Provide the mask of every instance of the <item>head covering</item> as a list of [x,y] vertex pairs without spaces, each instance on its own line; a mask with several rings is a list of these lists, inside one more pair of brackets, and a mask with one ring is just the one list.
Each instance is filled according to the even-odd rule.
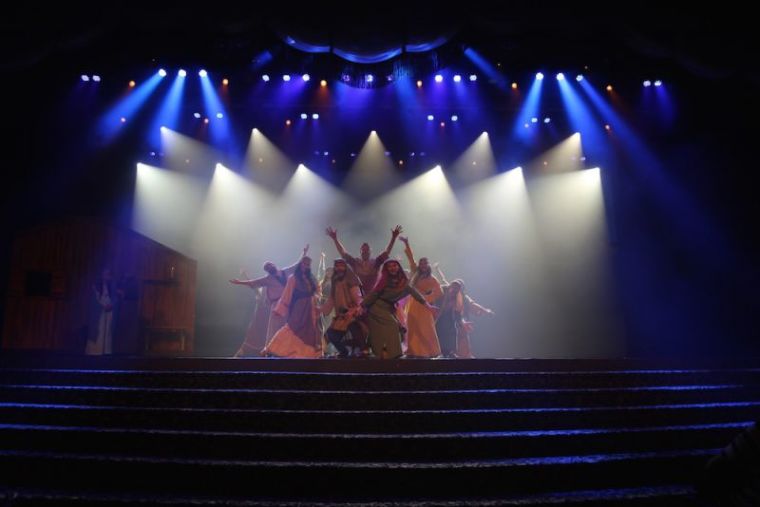
[[[380,277],[372,291],[375,292],[380,292],[386,287],[400,290],[408,284],[408,278],[399,261],[395,259],[388,259],[383,264]],[[391,276],[388,270],[389,263],[396,263],[399,267],[398,273],[395,277]]]

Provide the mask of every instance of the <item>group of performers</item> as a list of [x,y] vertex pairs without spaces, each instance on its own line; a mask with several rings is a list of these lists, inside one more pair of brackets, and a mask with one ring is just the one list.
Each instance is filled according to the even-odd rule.
[[[340,255],[328,269],[323,252],[318,266],[318,280],[312,273],[312,260],[308,255],[308,244],[303,250],[300,260],[291,266],[279,270],[271,261],[264,264],[266,275],[259,278],[229,280],[233,284],[247,286],[257,291],[256,307],[243,342],[235,357],[264,355],[278,357],[305,358],[329,357],[424,358],[448,357],[473,358],[469,339],[473,328],[470,317],[494,314],[491,310],[481,306],[466,294],[464,282],[459,278],[448,282],[439,267],[431,264],[425,256],[416,261],[408,239],[402,236],[402,226],[396,226],[391,232],[389,244],[381,254],[373,258],[369,244],[362,243],[359,258],[349,254],[339,239],[336,229],[328,227],[325,232],[333,241]],[[398,260],[389,258],[397,237],[404,243],[410,270],[405,271]],[[440,280],[432,273],[435,267]]]

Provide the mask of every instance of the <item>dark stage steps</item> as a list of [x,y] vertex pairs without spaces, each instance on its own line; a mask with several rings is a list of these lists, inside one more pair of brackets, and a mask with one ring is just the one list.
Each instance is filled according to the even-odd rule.
[[4,505],[128,504],[267,505],[377,505],[664,506],[694,505],[692,485],[706,461],[760,415],[760,360],[712,361],[573,360],[435,360],[427,361],[214,359],[84,358],[5,354],[0,361],[0,502]]

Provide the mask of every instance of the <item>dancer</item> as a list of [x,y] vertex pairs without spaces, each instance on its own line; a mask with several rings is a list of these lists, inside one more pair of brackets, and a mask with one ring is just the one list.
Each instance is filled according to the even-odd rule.
[[361,281],[363,292],[366,294],[374,287],[377,280],[379,269],[388,258],[396,240],[396,239],[403,230],[401,226],[397,225],[391,232],[391,238],[385,250],[376,258],[371,258],[371,249],[368,243],[363,243],[360,248],[360,257],[357,258],[348,253],[343,245],[338,238],[337,231],[331,227],[326,228],[326,233],[333,241],[339,253],[353,270]]
[[309,247],[307,243],[302,252],[301,259],[294,264],[283,269],[279,270],[274,263],[268,261],[264,264],[263,268],[267,275],[257,279],[250,279],[246,276],[242,279],[233,279],[229,282],[236,285],[244,285],[258,291],[261,296],[257,298],[255,309],[247,330],[244,341],[236,353],[234,357],[238,357],[254,355],[259,355],[271,338],[285,323],[285,318],[271,311],[282,295],[288,278],[295,270],[303,258],[308,252]]
[[273,313],[286,318],[286,324],[275,333],[262,352],[263,355],[271,355],[279,357],[292,357],[313,358],[321,356],[320,335],[317,319],[316,297],[319,285],[311,272],[311,257],[304,256],[293,273],[288,279],[282,296],[273,309]]
[[494,315],[493,311],[478,304],[466,294],[464,282],[460,279],[456,279],[449,283],[436,263],[435,268],[444,283],[442,287],[444,294],[440,306],[440,310],[436,324],[436,328],[443,355],[454,358],[474,358],[471,348],[470,338],[473,328],[473,323],[468,320],[471,316]]
[[93,293],[98,306],[99,313],[96,333],[86,342],[85,352],[88,355],[96,355],[111,354],[113,350],[113,312],[117,297],[114,291],[112,276],[110,268],[105,268],[102,272],[101,277],[96,284],[92,286]]
[[383,264],[380,278],[370,294],[364,299],[362,306],[367,309],[369,328],[369,339],[374,356],[380,358],[397,358],[402,355],[401,342],[401,327],[396,314],[396,303],[405,296],[410,295],[430,312],[434,312],[434,308],[422,297],[416,289],[409,285],[408,279],[399,262],[392,259]]
[[[436,331],[436,324],[432,314],[422,305],[415,300],[410,298],[406,306],[407,313],[406,318],[406,325],[407,329],[406,338],[407,344],[406,355],[410,357],[436,357],[441,355],[441,349]],[[408,260],[411,277],[410,285],[416,289],[425,299],[430,304],[434,304],[443,294],[440,284],[432,273],[432,269],[427,258],[423,257],[416,264],[408,237],[399,237],[405,245],[405,251]]]
[[[322,314],[329,315],[333,310],[335,315],[325,334],[328,340],[338,350],[338,357],[347,357],[349,353],[348,345],[359,348],[364,345],[367,332],[366,325],[356,318],[361,314],[361,306],[362,299],[359,279],[344,259],[335,259],[333,267],[333,273],[329,283],[328,297],[321,309]],[[344,338],[350,332],[352,340],[347,343]]]

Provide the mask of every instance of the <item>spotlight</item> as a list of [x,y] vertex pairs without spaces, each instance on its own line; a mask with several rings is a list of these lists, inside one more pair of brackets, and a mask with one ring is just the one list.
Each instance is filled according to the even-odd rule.
[[536,123],[538,122],[538,118],[536,117],[532,117],[531,119],[531,123]]
[[606,126],[605,124],[605,129],[608,131],[612,130],[611,129],[610,125],[608,123]]
[[536,74],[536,79],[539,80],[543,80],[544,78],[544,74],[540,72]]
[[219,112],[216,115],[216,116],[218,119],[222,119],[224,117],[223,113]]
[[201,118],[201,114],[197,112],[196,111],[193,115],[196,119],[200,119]]
[[90,79],[88,75],[81,75],[81,80],[85,82],[88,82]]
[[445,127],[445,122],[441,121],[440,123],[440,127]]
[[544,122],[545,124],[549,124],[551,122],[551,118],[550,117],[546,117],[545,119],[544,117]]
[[282,77],[283,81],[288,82],[291,80],[291,76],[288,74],[284,74]]
[[264,74],[263,76],[262,74],[262,80],[265,82],[269,82],[270,78],[268,74]]
[[346,83],[351,81],[351,76],[347,74],[343,74],[342,77],[341,77],[344,82],[346,82]]
[[481,135],[484,136],[488,137],[488,133],[487,131],[483,131]]
[[458,116],[456,115],[452,115],[451,117],[451,121],[454,122],[458,121]]
[[418,88],[421,88],[423,84],[421,80],[418,80],[417,83],[416,82]]
[[229,80],[226,78],[224,78],[222,82],[223,85],[225,86],[229,85]]
[[662,81],[660,80],[656,80],[654,83],[655,86],[658,87],[662,86]]
[[472,83],[473,82],[477,80],[477,75],[473,74],[472,73],[469,77],[469,79]]
[[291,120],[289,119],[287,119],[285,123],[286,123],[287,126],[290,126],[291,124]]
[[167,131],[167,127],[163,126],[161,126],[160,129],[161,132],[165,132]]
[[434,116],[432,114],[428,114],[430,115],[427,115],[427,119],[428,121],[432,121],[434,120]]
[[461,82],[461,75],[458,75],[458,74],[453,77],[453,81],[458,83]]
[[580,74],[576,76],[576,81],[579,82],[583,81],[584,80],[584,76],[581,74]]
[[134,88],[136,86],[136,82],[134,80],[130,80],[128,84],[130,88]]
[[650,80],[646,80],[643,82],[643,86],[646,87],[651,87],[652,83]]
[[208,118],[204,118],[204,124],[208,124],[209,123],[209,119]]
[[203,78],[207,77],[207,71],[205,69],[201,69],[198,74],[199,74],[199,77]]
[[125,117],[121,117],[120,120],[121,123],[125,123],[126,122],[126,118]]
[[565,77],[563,73],[559,73],[556,75],[556,79],[559,81],[564,81]]
[[186,77],[187,74],[185,70],[184,69],[180,69],[178,72],[178,76],[181,77]]
[[443,80],[443,76],[439,74],[438,73],[435,77],[435,80],[437,83],[441,83]]
[[323,155],[326,157],[330,154],[329,153],[328,151],[324,151]]
[[515,82],[513,82],[511,86],[511,87],[513,90],[517,90],[518,88],[518,84]]
[[320,81],[320,86],[322,87],[326,87],[327,85],[327,81],[323,79],[323,80]]
[[308,118],[308,115],[305,113],[301,113],[300,117],[302,118],[300,119],[304,119],[304,120]]
[[394,80],[394,76],[392,74],[388,74],[387,76],[386,74],[386,79],[388,82],[392,82]]
[[101,77],[98,75],[93,75],[92,77],[92,81],[96,82],[100,82],[101,81]]
[[308,74],[304,74],[302,75],[302,79],[304,82],[308,82],[310,79],[310,75]]
[[611,92],[613,89],[612,85],[607,85],[606,90],[609,92]]
[[319,119],[319,115],[318,113],[314,113],[313,115],[312,113],[312,119],[317,120]]
[[374,76],[371,74],[367,74],[365,77],[366,82],[371,83],[374,81]]
[[159,76],[164,77],[167,75],[167,71],[165,69],[161,68],[158,72]]

